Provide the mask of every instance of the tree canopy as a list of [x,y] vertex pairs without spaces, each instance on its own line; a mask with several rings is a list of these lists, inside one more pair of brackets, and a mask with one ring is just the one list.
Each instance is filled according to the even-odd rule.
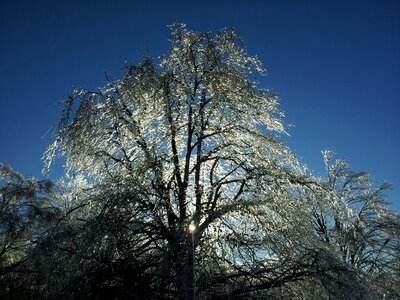
[[[261,87],[257,80],[265,71],[257,57],[248,55],[241,39],[234,31],[222,30],[215,35],[188,30],[182,23],[171,25],[171,49],[157,60],[147,57],[139,64],[125,66],[122,79],[108,81],[107,85],[98,91],[76,90],[67,100],[61,117],[55,128],[55,139],[44,156],[47,171],[57,157],[65,157],[66,177],[54,185],[26,179],[19,175],[10,179],[3,176],[0,234],[1,238],[0,267],[11,270],[0,276],[4,297],[64,298],[139,299],[258,299],[267,298],[290,299],[357,299],[395,297],[399,291],[399,215],[389,210],[384,195],[388,183],[376,188],[367,172],[355,173],[344,160],[334,160],[332,151],[323,152],[327,173],[324,178],[312,175],[279,137],[286,132],[278,96]],[[10,224],[13,219],[28,234],[25,239]],[[23,282],[24,290],[17,290],[11,281]],[[11,265],[10,256],[18,258],[18,266]],[[36,208],[32,214],[24,203]],[[19,246],[9,246],[11,240]]]

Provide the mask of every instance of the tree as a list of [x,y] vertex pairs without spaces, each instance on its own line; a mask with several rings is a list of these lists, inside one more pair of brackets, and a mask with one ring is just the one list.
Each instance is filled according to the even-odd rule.
[[35,270],[27,263],[31,250],[47,231],[57,217],[58,213],[57,209],[48,203],[47,198],[53,186],[51,182],[46,180],[42,181],[26,178],[16,172],[10,167],[0,163],[0,273],[0,297],[5,298],[9,295],[19,296],[30,298],[35,296],[37,292],[30,284],[35,275]]
[[[201,291],[195,291],[194,253],[198,251],[196,258],[198,266],[211,264],[217,266],[203,275],[217,286],[220,282],[231,288],[248,273],[244,268],[254,267],[254,260],[258,260],[261,253],[276,256],[276,251],[267,230],[296,217],[285,213],[284,209],[292,210],[298,204],[292,195],[302,180],[301,168],[295,158],[285,146],[276,139],[274,133],[284,133],[277,97],[268,91],[258,88],[258,84],[250,79],[252,74],[265,72],[258,59],[247,55],[236,33],[223,30],[213,38],[209,33],[196,33],[188,30],[182,25],[173,25],[171,55],[162,57],[159,66],[147,57],[139,66],[126,66],[126,75],[120,80],[110,82],[106,88],[98,92],[76,91],[67,102],[55,142],[48,150],[48,162],[52,160],[57,150],[66,155],[69,170],[87,175],[103,196],[96,200],[105,203],[121,197],[120,210],[135,211],[134,223],[140,225],[138,234],[147,235],[145,242],[148,248],[161,248],[164,270],[172,270],[174,281],[165,286],[172,286],[170,293],[177,291],[181,299],[186,299]],[[196,229],[191,233],[187,230],[191,223]],[[288,239],[281,232],[277,239]],[[237,239],[247,235],[249,240]],[[236,276],[229,273],[236,268]],[[238,290],[248,288],[245,283]]]
[[[395,274],[398,273],[398,258],[396,253],[400,244],[400,222],[399,214],[389,210],[383,194],[392,186],[387,182],[376,188],[370,175],[366,172],[352,172],[347,161],[341,160],[334,161],[334,153],[330,151],[323,151],[326,170],[326,178],[319,193],[315,193],[311,196],[316,198],[313,221],[318,234],[327,244],[337,249],[342,261],[356,269],[362,270],[370,285],[375,285],[375,290],[382,294],[386,294],[396,291],[389,286],[394,287],[398,281]],[[321,198],[328,200],[321,202]]]

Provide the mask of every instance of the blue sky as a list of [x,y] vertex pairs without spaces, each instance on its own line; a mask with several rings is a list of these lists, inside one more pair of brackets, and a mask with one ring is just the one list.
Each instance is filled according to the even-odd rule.
[[[369,170],[378,182],[391,181],[396,189],[387,195],[396,210],[400,210],[400,117],[399,90],[400,84],[400,0],[359,1],[133,1],[0,1],[0,161],[9,164],[23,174],[41,177],[42,162],[40,158],[51,140],[42,137],[59,117],[62,107],[56,102],[65,98],[75,88],[83,87],[94,89],[106,84],[105,72],[117,79],[125,62],[138,63],[147,52],[154,57],[168,51],[169,30],[166,26],[174,21],[186,23],[190,29],[201,31],[215,31],[223,27],[233,28],[243,36],[250,54],[257,54],[268,71],[268,76],[262,79],[262,86],[274,90],[281,98],[281,107],[286,113],[286,122],[295,125],[289,129],[290,137],[284,139],[310,169],[321,175],[323,166],[321,149],[333,149],[342,158],[348,159],[354,170]],[[55,171],[50,175],[54,178],[62,173]]]

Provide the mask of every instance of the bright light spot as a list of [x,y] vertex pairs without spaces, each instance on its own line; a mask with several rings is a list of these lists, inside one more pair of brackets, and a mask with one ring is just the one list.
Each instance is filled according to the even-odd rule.
[[189,226],[189,230],[192,234],[196,229],[196,225],[192,224],[190,224]]

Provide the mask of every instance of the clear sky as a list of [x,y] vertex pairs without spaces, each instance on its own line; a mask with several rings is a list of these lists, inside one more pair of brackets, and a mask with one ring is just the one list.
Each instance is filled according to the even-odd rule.
[[[168,51],[169,29],[165,26],[175,21],[187,24],[189,28],[198,31],[215,31],[223,27],[233,28],[244,37],[249,53],[258,55],[270,74],[262,80],[263,87],[273,89],[281,98],[281,107],[286,113],[286,122],[295,125],[289,129],[290,137],[284,139],[310,169],[321,175],[323,166],[321,149],[334,149],[340,158],[347,158],[355,171],[369,170],[378,182],[391,181],[396,189],[387,195],[396,210],[400,210],[400,105],[399,101],[400,73],[400,0],[326,1],[281,1],[207,1],[142,1],[44,1],[2,0],[0,7],[0,161],[9,164],[23,174],[41,177],[42,162],[40,158],[51,140],[42,137],[59,117],[62,107],[56,102],[65,98],[75,88],[82,87],[94,89],[106,84],[105,72],[117,79],[125,62],[138,63],[147,52],[154,57]],[[50,176],[54,179],[62,173],[55,171]]]

